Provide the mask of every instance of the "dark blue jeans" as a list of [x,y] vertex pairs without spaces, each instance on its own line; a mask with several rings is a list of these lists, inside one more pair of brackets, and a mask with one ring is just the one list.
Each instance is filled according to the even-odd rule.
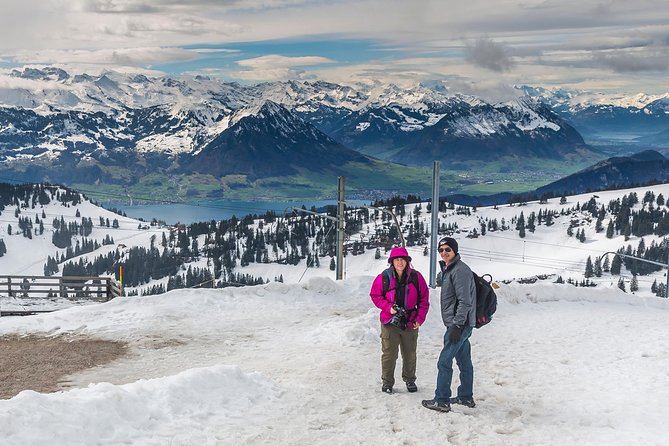
[[438,371],[435,395],[435,401],[440,402],[449,402],[451,397],[451,387],[453,372],[453,359],[456,360],[460,373],[460,385],[457,391],[457,397],[464,399],[473,399],[473,365],[471,359],[471,346],[469,341],[473,328],[468,326],[463,328],[461,338],[458,343],[450,343],[448,330],[444,335],[444,346],[440,354],[437,364]]

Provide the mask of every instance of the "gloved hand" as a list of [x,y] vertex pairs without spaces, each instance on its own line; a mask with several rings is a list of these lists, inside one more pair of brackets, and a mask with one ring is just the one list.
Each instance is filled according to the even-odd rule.
[[459,342],[461,338],[461,334],[462,330],[459,326],[455,325],[452,326],[447,329],[448,333],[449,341],[454,344]]

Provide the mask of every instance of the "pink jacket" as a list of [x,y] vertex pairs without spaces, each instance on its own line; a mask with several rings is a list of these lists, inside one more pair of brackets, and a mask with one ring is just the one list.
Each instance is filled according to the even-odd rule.
[[[406,280],[405,301],[405,307],[408,312],[408,326],[411,327],[414,322],[422,325],[424,322],[429,309],[429,289],[423,276],[417,271],[416,272],[418,279],[419,290],[416,290],[411,280]],[[395,300],[395,273],[391,266],[389,290],[384,297],[383,292],[383,280],[382,275],[387,273],[384,271],[376,277],[371,287],[370,296],[375,306],[381,310],[380,315],[380,320],[382,324],[388,324],[392,318],[390,310]],[[408,264],[405,273],[409,279],[411,273],[411,269]]]

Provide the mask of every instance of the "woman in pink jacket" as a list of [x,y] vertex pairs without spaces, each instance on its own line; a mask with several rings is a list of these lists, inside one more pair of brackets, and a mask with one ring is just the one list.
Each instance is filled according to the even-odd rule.
[[373,302],[380,310],[382,355],[381,359],[382,373],[382,391],[389,394],[393,393],[395,364],[398,357],[398,348],[401,352],[403,361],[402,372],[402,377],[409,392],[416,392],[416,357],[418,330],[425,320],[429,307],[429,289],[423,276],[410,266],[411,258],[405,248],[392,248],[388,261],[390,267],[377,276],[372,285],[370,295]]

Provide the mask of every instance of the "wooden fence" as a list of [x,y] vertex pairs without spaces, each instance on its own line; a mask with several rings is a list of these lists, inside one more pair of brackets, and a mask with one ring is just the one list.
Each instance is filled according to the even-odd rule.
[[122,294],[121,286],[115,279],[108,277],[67,276],[63,277],[51,276],[34,276],[0,275],[0,295],[14,297],[39,298],[60,297],[75,300],[79,299],[107,301]]

